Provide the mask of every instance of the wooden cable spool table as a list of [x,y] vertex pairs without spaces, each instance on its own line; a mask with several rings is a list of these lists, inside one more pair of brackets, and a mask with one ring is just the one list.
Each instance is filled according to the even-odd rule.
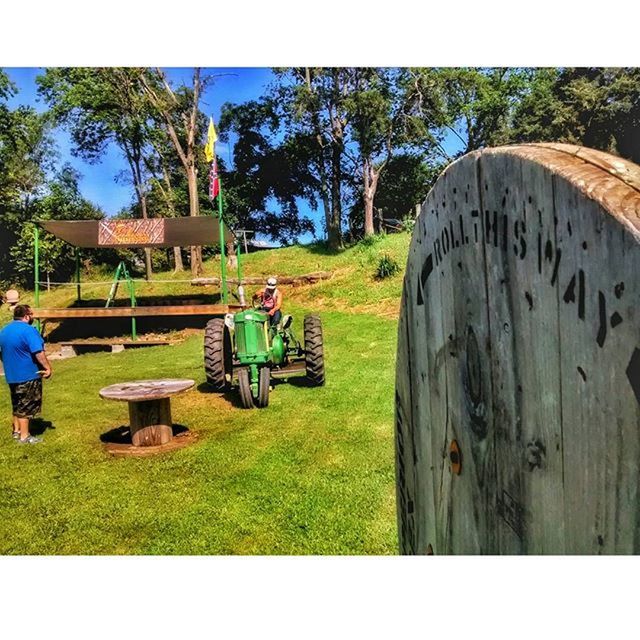
[[115,384],[101,389],[99,393],[102,398],[110,400],[128,401],[132,445],[137,446],[155,446],[165,444],[171,441],[173,436],[170,398],[175,395],[189,390],[195,385],[195,381],[190,379],[158,379],[135,381]]

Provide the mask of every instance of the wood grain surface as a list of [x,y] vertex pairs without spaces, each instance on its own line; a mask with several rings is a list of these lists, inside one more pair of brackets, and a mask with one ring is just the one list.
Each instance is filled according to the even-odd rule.
[[407,554],[626,554],[640,553],[640,246],[640,167],[605,153],[567,145],[536,143],[476,151],[451,164],[436,182],[417,217],[406,270],[399,327],[396,379],[396,473],[400,552]]

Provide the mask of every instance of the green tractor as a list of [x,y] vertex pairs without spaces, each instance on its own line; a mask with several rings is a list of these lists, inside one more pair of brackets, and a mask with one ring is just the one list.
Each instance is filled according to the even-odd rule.
[[304,339],[302,344],[292,331],[292,317],[285,315],[279,324],[270,328],[268,313],[254,307],[220,318],[211,319],[206,325],[204,341],[204,362],[207,381],[215,391],[224,392],[238,385],[241,403],[244,408],[264,407],[268,405],[272,379],[284,379],[305,376],[310,386],[322,386],[325,380],[322,324],[318,315],[307,315],[304,319]]

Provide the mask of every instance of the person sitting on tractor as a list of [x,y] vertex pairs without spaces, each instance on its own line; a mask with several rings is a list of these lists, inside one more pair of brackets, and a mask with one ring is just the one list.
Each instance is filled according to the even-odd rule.
[[282,317],[281,309],[283,296],[281,292],[277,289],[277,281],[275,277],[271,277],[267,280],[265,288],[259,291],[254,295],[254,299],[259,299],[261,303],[261,307],[263,311],[267,312],[270,318],[270,326],[274,326],[278,324]]

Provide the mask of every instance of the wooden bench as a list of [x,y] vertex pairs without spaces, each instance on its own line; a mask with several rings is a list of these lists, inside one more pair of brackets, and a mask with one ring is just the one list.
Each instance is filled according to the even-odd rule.
[[132,445],[137,446],[154,446],[166,444],[172,440],[173,435],[170,399],[173,395],[187,391],[195,385],[195,381],[190,379],[158,379],[154,380],[144,380],[113,384],[100,390],[99,395],[104,399],[128,402],[131,437]]
[[60,343],[61,349],[60,354],[62,359],[76,356],[83,352],[108,351],[115,353],[121,352],[128,348],[132,348],[156,346],[164,346],[174,344],[174,342],[166,340],[118,340],[95,339],[91,340],[64,341]]
[[175,305],[120,307],[81,307],[59,308],[40,308],[34,309],[34,317],[38,319],[57,320],[80,318],[100,318],[164,316],[217,316],[242,310],[242,306],[237,305],[213,304],[211,305]]

